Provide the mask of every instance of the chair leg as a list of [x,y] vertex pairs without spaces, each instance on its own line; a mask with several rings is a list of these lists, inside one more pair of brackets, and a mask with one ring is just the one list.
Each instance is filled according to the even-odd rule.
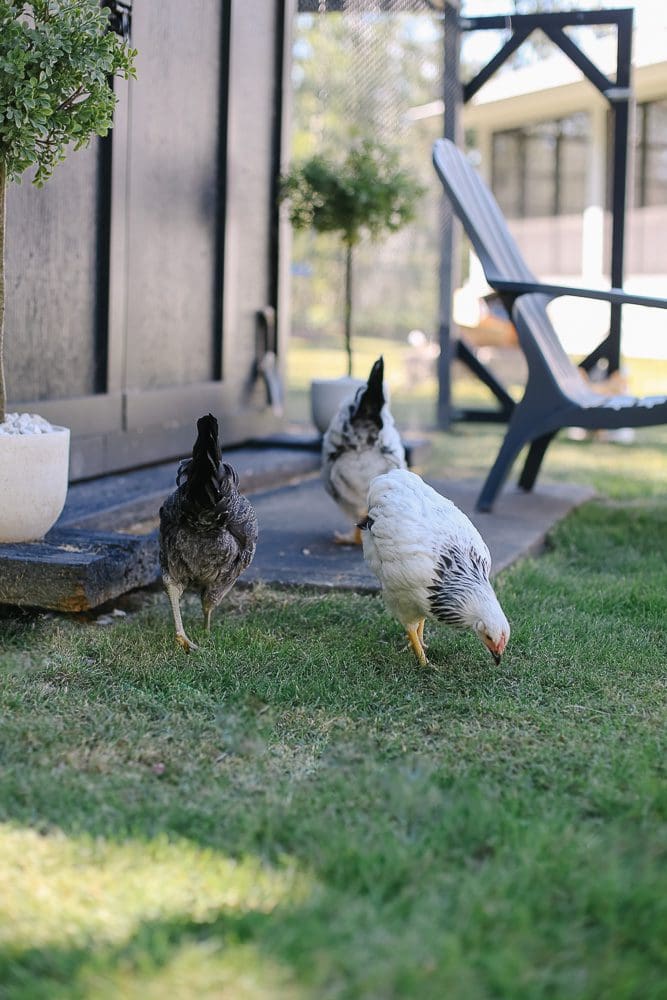
[[490,512],[496,497],[508,474],[515,459],[526,442],[525,436],[510,426],[501,447],[477,500],[476,509],[481,512]]
[[556,432],[551,432],[534,440],[530,446],[522,472],[518,484],[520,488],[528,492],[532,490],[535,482],[543,459],[547,449]]

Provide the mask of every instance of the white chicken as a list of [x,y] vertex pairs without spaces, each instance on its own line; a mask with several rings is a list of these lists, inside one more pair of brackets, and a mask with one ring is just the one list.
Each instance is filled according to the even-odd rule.
[[439,494],[414,473],[400,469],[378,476],[371,483],[368,496],[368,515],[361,525],[365,560],[380,581],[387,608],[405,627],[411,645],[420,663],[427,664],[423,635],[425,618],[440,621],[459,629],[469,628],[490,651],[498,664],[509,639],[510,627],[489,580],[491,557],[487,546],[467,516],[448,499]]
[[366,516],[368,489],[372,479],[392,469],[406,468],[405,452],[384,394],[384,364],[381,356],[374,364],[366,385],[359,388],[354,396],[345,399],[332,419],[323,439],[321,475],[325,489],[356,527],[348,534],[335,533],[335,541],[341,544],[361,544],[361,535],[357,523]]

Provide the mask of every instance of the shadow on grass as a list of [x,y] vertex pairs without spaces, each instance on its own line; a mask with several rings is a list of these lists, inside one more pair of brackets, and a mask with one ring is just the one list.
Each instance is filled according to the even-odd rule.
[[[3,996],[84,998],[95,995],[141,996],[143,990],[162,984],[166,997],[221,995],[218,989],[239,990],[228,995],[250,995],[248,985],[262,995],[267,988],[280,997],[281,978],[286,986],[295,984],[295,977],[269,932],[275,918],[273,914],[259,912],[241,913],[226,912],[198,921],[187,917],[143,921],[123,942],[113,944],[90,941],[79,946],[52,945],[43,947],[0,947],[0,978],[3,984]],[[293,920],[295,915],[282,911],[281,920]],[[187,992],[180,990],[179,986],[187,985]],[[253,949],[243,949],[248,944],[254,945]]]

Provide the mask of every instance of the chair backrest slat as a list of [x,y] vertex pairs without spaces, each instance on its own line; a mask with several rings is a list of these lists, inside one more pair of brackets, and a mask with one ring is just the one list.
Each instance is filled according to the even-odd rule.
[[440,139],[434,144],[433,155],[434,165],[443,186],[479,258],[489,283],[493,286],[493,280],[536,281],[535,276],[528,267],[510,231],[494,196],[462,152],[450,140]]
[[[446,192],[480,261],[489,284],[493,287],[496,280],[536,282],[536,278],[527,265],[509,229],[495,197],[465,156],[450,140],[440,139],[434,144],[433,155],[434,166]],[[549,298],[538,293],[519,297],[514,307],[524,321],[517,326],[520,343],[532,371],[540,370],[547,378],[569,394],[580,391],[584,384],[579,374],[563,348],[546,312]]]
[[524,353],[532,375],[540,377],[536,387],[544,384],[544,378],[570,398],[582,400],[585,395],[591,395],[580,370],[572,362],[565,351],[552,325],[546,310],[549,300],[548,296],[536,293],[519,296],[514,306],[512,315],[521,347]]

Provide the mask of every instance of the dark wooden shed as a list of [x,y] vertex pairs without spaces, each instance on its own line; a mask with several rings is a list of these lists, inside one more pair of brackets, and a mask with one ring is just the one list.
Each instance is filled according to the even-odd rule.
[[292,12],[292,0],[135,0],[131,7],[131,42],[138,50],[136,81],[115,83],[119,99],[112,134],[83,151],[72,154],[41,192],[27,182],[12,186],[9,193],[6,346],[10,409],[31,410],[72,429],[71,479],[79,479],[176,457],[190,450],[195,418],[209,410],[218,415],[225,445],[275,431],[280,419],[256,370],[266,348],[273,312],[277,317],[277,353],[280,358],[284,320],[282,272],[286,263],[275,196],[286,110],[283,99]]

